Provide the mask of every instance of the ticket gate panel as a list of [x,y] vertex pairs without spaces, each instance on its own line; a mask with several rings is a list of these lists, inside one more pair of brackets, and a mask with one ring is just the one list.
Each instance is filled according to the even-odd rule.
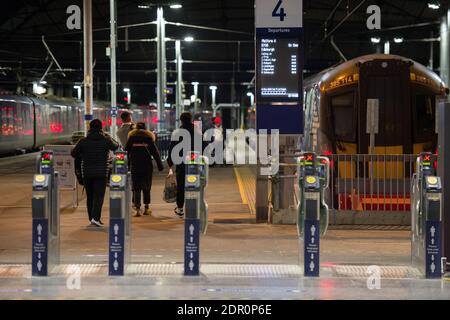
[[208,219],[208,205],[205,199],[205,190],[208,183],[208,159],[197,152],[191,152],[190,157],[186,159],[185,192],[185,221],[184,274],[187,276],[198,276],[200,268],[200,256],[199,252],[200,244],[200,233],[206,234]]
[[439,177],[434,176],[435,172],[431,164],[430,158],[431,154],[425,153],[418,156],[416,167],[417,171],[413,177],[411,189],[412,193],[412,229],[411,244],[412,264],[420,270],[424,274],[426,278],[441,278],[443,273],[442,246],[442,237],[441,233],[442,221],[442,189],[441,182]]
[[126,265],[130,262],[131,242],[131,208],[130,175],[113,174],[110,179],[110,214],[109,237],[109,258],[108,262],[109,266],[109,276],[124,276],[126,269]]
[[38,156],[36,169],[37,173],[33,176],[32,191],[32,255],[32,276],[47,276],[52,267],[60,262],[60,227],[59,206],[60,202],[59,195],[59,174],[53,169],[53,156],[52,152],[44,151]]
[[313,153],[305,153],[299,160],[298,173],[300,192],[298,211],[297,227],[299,243],[299,264],[304,266],[304,275],[308,277],[318,277],[320,273],[320,237],[324,235],[328,227],[328,207],[325,202],[325,191],[328,187],[329,181],[329,159],[322,157],[318,157]]

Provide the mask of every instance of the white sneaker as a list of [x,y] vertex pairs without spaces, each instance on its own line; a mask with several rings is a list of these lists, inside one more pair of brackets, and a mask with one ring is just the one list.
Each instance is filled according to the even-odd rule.
[[175,213],[178,217],[182,217],[184,216],[184,212],[183,208],[180,208],[176,207],[174,211]]
[[100,222],[93,219],[91,220],[91,224],[92,224],[98,227],[102,227],[102,223],[101,225]]

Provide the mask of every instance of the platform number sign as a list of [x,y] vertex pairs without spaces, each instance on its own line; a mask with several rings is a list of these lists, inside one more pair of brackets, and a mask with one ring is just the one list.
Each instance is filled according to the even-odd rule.
[[283,7],[282,6],[283,0],[279,0],[272,13],[272,17],[279,17],[280,21],[284,21],[286,16],[287,16]]

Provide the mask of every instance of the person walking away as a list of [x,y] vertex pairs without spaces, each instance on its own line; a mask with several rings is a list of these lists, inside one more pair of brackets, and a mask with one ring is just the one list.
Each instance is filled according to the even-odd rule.
[[127,143],[129,133],[133,130],[134,125],[132,122],[132,114],[127,111],[123,111],[120,116],[122,121],[122,125],[121,126],[117,131],[117,136],[121,144],[122,148],[126,148],[125,147]]
[[99,119],[95,119],[90,122],[87,137],[80,140],[71,152],[72,157],[76,158],[80,157],[82,162],[82,172],[83,182],[86,190],[87,200],[88,217],[91,224],[100,227],[102,226],[101,215],[107,183],[108,171],[108,156],[110,151],[116,151],[120,145],[107,134],[102,131],[102,123]]
[[[194,138],[195,136],[202,141],[202,148],[203,146],[202,132],[197,128],[196,128],[192,122],[192,115],[188,112],[183,112],[180,116],[181,125],[179,129],[175,130],[172,135],[171,143],[169,149],[169,153],[167,161],[169,168],[169,175],[173,174],[172,168],[175,164],[175,160],[172,156],[172,152],[175,146],[179,143],[183,143],[183,140],[176,141],[177,130],[183,129],[188,131],[190,135],[190,152],[195,150]],[[182,161],[176,161],[176,163],[177,198],[176,201],[177,206],[174,210],[175,214],[180,217],[184,217],[184,204],[185,174],[185,159],[183,159],[182,150],[178,155],[178,159],[182,159]]]
[[128,153],[131,166],[132,181],[133,187],[133,200],[136,210],[136,215],[137,217],[141,216],[141,194],[143,194],[143,201],[145,206],[144,215],[151,215],[151,210],[149,207],[151,199],[151,193],[153,169],[153,159],[155,160],[159,171],[164,170],[159,151],[155,143],[155,136],[152,132],[147,130],[144,122],[138,122],[136,128],[129,133],[128,141],[125,148]]

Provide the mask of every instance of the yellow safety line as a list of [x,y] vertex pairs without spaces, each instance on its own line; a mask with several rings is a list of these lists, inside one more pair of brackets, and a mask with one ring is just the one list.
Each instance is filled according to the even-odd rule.
[[237,168],[235,167],[234,166],[234,170],[236,177],[237,183],[238,183],[240,195],[241,195],[242,203],[248,205],[248,199],[245,190],[243,181],[241,176]]

